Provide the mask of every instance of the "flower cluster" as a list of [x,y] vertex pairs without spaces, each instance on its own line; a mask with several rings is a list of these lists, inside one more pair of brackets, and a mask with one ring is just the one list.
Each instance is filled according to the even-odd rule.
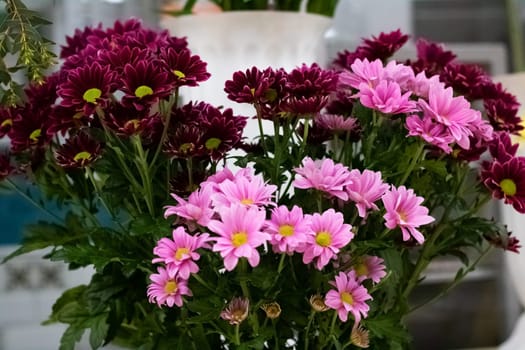
[[[231,108],[216,107],[202,101],[184,101],[184,89],[195,88],[209,77],[204,61],[188,49],[186,40],[145,28],[133,19],[107,28],[89,26],[69,37],[60,54],[64,64],[42,84],[27,87],[25,103],[0,110],[0,136],[10,140],[9,152],[0,155],[0,179],[38,204],[59,204],[60,211],[47,211],[51,220],[30,226],[21,248],[10,257],[44,247],[53,247],[46,257],[67,262],[71,268],[94,266],[95,272],[89,284],[67,290],[55,305],[49,321],[70,324],[62,340],[63,348],[73,348],[75,340],[88,328],[93,348],[112,341],[134,348],[270,348],[287,347],[325,349],[346,347],[402,348],[410,339],[403,321],[414,307],[412,297],[429,264],[438,256],[460,257],[464,265],[450,285],[456,285],[494,245],[518,253],[520,243],[499,223],[479,213],[490,199],[497,199],[525,213],[525,158],[519,156],[512,136],[521,131],[517,99],[477,67],[461,63],[442,46],[423,40],[417,42],[418,56],[414,61],[398,62],[390,58],[409,38],[398,30],[367,39],[356,50],[340,52],[332,67],[324,68],[315,63],[299,65],[294,69],[252,67],[233,73],[223,90],[232,101],[253,105],[253,115],[237,116]],[[245,125],[252,122],[259,124],[260,135],[252,141],[242,136]],[[273,124],[274,134],[263,133],[262,122]]]

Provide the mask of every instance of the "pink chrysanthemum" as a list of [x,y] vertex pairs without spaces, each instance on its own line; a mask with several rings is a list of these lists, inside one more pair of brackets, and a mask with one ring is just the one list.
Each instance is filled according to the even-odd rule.
[[385,114],[411,113],[417,110],[415,102],[410,99],[412,93],[409,91],[403,94],[401,92],[401,88],[397,82],[385,80],[381,80],[374,88],[366,84],[361,84],[359,87],[360,90],[357,95],[364,106],[377,110]]
[[374,283],[378,283],[382,278],[386,276],[384,261],[382,258],[375,256],[370,256],[366,255],[358,258],[353,262],[352,266],[354,271],[356,275],[356,279],[361,282],[367,279],[371,279]]
[[384,73],[384,68],[383,64],[381,60],[377,59],[371,62],[365,58],[364,60],[356,59],[351,66],[351,71],[346,71],[342,72],[339,76],[339,83],[343,85],[349,86],[353,88],[358,89],[363,82],[369,86],[375,86],[383,79]]
[[442,124],[435,122],[431,117],[426,116],[421,119],[418,115],[413,115],[406,118],[406,127],[409,131],[408,136],[418,136],[430,144],[434,146],[438,147],[448,154],[452,152],[451,144],[455,141],[454,137],[449,132],[447,128]]
[[293,184],[296,188],[305,189],[313,188],[345,201],[348,200],[348,195],[344,187],[351,184],[350,172],[347,167],[341,164],[335,164],[332,159],[326,158],[328,159],[314,161],[309,157],[305,157],[302,162],[302,167],[295,168],[296,176]]
[[423,111],[424,115],[428,116],[440,123],[446,126],[458,145],[464,149],[468,149],[470,145],[469,137],[473,135],[472,131],[469,126],[481,119],[481,113],[470,108],[470,103],[462,96],[454,97],[452,88],[442,89],[439,85],[435,85],[430,88],[429,93],[428,102],[420,98],[418,104]]
[[389,186],[381,180],[381,172],[376,172],[366,169],[361,173],[358,169],[353,169],[350,173],[350,177],[352,181],[346,188],[349,196],[349,200],[353,201],[357,207],[359,216],[363,218],[367,217],[367,210],[378,210],[377,206],[374,202],[380,199],[383,194],[385,193]]
[[191,223],[195,223],[201,226],[207,226],[215,212],[211,207],[211,196],[213,192],[213,188],[210,186],[202,186],[200,189],[191,193],[187,201],[173,193],[172,196],[179,204],[175,206],[167,206],[163,216],[167,217],[173,215],[177,215],[186,219]]
[[351,230],[352,226],[344,223],[344,218],[342,214],[334,211],[333,209],[329,209],[321,214],[317,213],[308,216],[310,223],[310,230],[307,234],[307,238],[304,250],[303,261],[306,265],[315,260],[315,267],[320,270],[329,263],[330,260],[336,257],[340,250],[345,246],[353,239],[354,235]]
[[309,230],[309,221],[303,214],[302,208],[294,205],[291,211],[285,206],[280,206],[272,210],[271,219],[266,222],[266,229],[271,235],[270,245],[271,244],[275,253],[292,253],[302,251],[304,243],[306,240],[306,235]]
[[216,186],[216,192],[212,195],[212,199],[214,206],[230,206],[236,204],[241,204],[247,206],[257,206],[274,205],[272,197],[277,188],[275,185],[266,184],[262,176],[256,175],[258,176],[249,177],[239,176],[232,180],[228,179],[224,180]]
[[179,277],[171,278],[166,269],[162,267],[157,267],[158,274],[154,274],[150,275],[150,280],[153,282],[148,286],[147,295],[150,303],[156,303],[160,307],[164,305],[171,307],[175,305],[182,308],[183,302],[183,295],[190,296],[192,295],[192,291],[188,288],[187,281]]
[[152,260],[153,263],[162,263],[166,264],[166,268],[170,277],[180,276],[182,279],[189,280],[190,274],[199,272],[199,268],[195,261],[199,260],[200,255],[195,251],[200,248],[210,248],[208,244],[209,238],[208,234],[191,235],[187,233],[184,227],[180,226],[173,230],[172,235],[173,239],[165,238],[160,239],[152,252],[158,257]]
[[417,230],[417,227],[433,222],[435,219],[428,215],[428,209],[421,205],[425,198],[417,196],[412,189],[408,189],[404,186],[397,187],[393,187],[383,195],[382,200],[386,210],[384,217],[386,227],[392,229],[399,227],[402,232],[404,241],[410,240],[411,235],[421,245],[424,241],[424,237],[421,232]]
[[265,220],[265,212],[253,206],[248,207],[240,204],[236,204],[229,207],[225,207],[221,209],[220,214],[221,220],[211,220],[208,226],[209,230],[218,235],[216,242],[213,247],[213,251],[220,253],[224,260],[224,264],[227,271],[232,271],[237,265],[239,258],[246,257],[249,263],[253,267],[257,266],[260,260],[260,256],[256,248],[263,244],[271,238],[269,234],[262,231]]
[[368,314],[369,308],[365,301],[372,299],[366,288],[357,281],[354,271],[348,273],[341,272],[335,277],[335,281],[330,282],[336,289],[330,290],[326,295],[325,300],[325,304],[329,307],[337,311],[339,318],[342,322],[346,322],[348,318],[348,313],[352,313],[355,320],[355,324],[359,323],[362,317],[366,318]]

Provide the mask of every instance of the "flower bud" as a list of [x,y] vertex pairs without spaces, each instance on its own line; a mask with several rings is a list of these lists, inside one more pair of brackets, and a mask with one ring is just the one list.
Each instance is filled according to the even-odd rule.
[[323,312],[329,309],[327,305],[325,304],[324,299],[320,294],[314,294],[316,295],[312,295],[309,300],[311,307],[317,312]]
[[247,318],[249,309],[249,299],[242,297],[237,297],[232,299],[225,309],[221,312],[220,317],[225,320],[226,320],[232,325],[237,325],[243,322]]
[[267,318],[271,319],[275,319],[279,317],[281,313],[281,309],[280,305],[276,302],[272,302],[265,304],[261,305],[261,309],[265,311],[266,315]]
[[354,326],[352,330],[350,340],[352,344],[360,348],[368,348],[369,346],[369,331],[365,329],[361,326],[356,327]]

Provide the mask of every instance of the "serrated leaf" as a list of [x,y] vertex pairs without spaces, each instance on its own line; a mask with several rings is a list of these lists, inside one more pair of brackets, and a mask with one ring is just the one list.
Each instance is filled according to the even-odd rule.
[[106,337],[108,332],[109,326],[107,322],[108,314],[104,313],[99,315],[92,319],[90,335],[89,340],[92,349],[97,349],[102,346]]
[[74,325],[70,325],[63,334],[60,341],[60,345],[59,350],[74,350],[75,348],[75,344],[80,341],[85,331],[85,329]]

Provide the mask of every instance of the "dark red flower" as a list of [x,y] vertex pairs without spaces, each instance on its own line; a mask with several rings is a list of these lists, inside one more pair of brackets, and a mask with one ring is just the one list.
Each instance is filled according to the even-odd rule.
[[523,129],[520,116],[518,114],[520,103],[517,101],[516,96],[505,90],[501,84],[488,83],[483,86],[482,91],[485,112],[491,124],[496,131],[504,131],[517,134]]
[[414,62],[410,62],[410,64],[413,68],[416,74],[425,70],[427,76],[438,75],[442,72],[444,68],[456,58],[456,55],[451,52],[453,51],[446,50],[442,44],[431,42],[424,39],[419,39],[416,43],[417,55],[418,59]]
[[10,130],[12,128],[14,116],[17,114],[17,110],[21,107],[17,106],[13,106],[8,108],[0,107],[0,138],[4,137]]
[[157,61],[150,61],[142,60],[134,65],[130,64],[125,65],[122,80],[123,85],[122,90],[125,94],[122,98],[122,103],[127,106],[134,106],[138,111],[147,109],[155,102],[170,95],[173,87],[173,83],[168,74],[161,66],[161,63]]
[[485,239],[492,245],[498,248],[500,248],[506,251],[510,251],[516,253],[520,253],[519,251],[521,247],[520,242],[517,238],[512,236],[512,232],[507,232],[505,233],[490,233],[484,235]]
[[519,147],[518,143],[513,144],[511,138],[508,133],[504,132],[496,132],[493,140],[489,145],[489,150],[492,157],[501,163],[505,162],[516,156],[517,151]]
[[310,66],[304,64],[300,67],[293,70],[288,74],[286,82],[286,90],[287,94],[281,106],[284,111],[301,115],[312,115],[317,113],[328,103],[329,95],[335,91],[338,78],[338,74],[332,70],[325,70],[315,63]]
[[203,129],[195,125],[181,125],[174,132],[170,134],[163,151],[171,157],[186,159],[196,157],[200,157],[206,154],[205,146],[203,140]]
[[61,105],[55,105],[51,110],[49,114],[48,126],[47,131],[48,136],[52,136],[59,133],[63,136],[69,131],[73,129],[79,129],[89,124],[93,120],[93,116],[87,116],[81,110],[80,112],[70,107],[65,107]]
[[65,168],[85,168],[97,160],[101,154],[102,147],[100,142],[96,141],[83,132],[81,132],[71,137],[61,146],[55,151],[55,159],[59,165]]
[[455,93],[462,95],[468,100],[471,101],[482,98],[483,94],[482,89],[485,84],[491,80],[482,67],[476,64],[448,63],[444,68],[440,75],[440,80],[445,83],[445,85],[453,88]]
[[59,85],[58,90],[58,95],[62,98],[61,105],[65,107],[70,107],[82,112],[86,115],[91,115],[97,106],[104,107],[110,98],[110,94],[116,90],[116,76],[115,72],[111,71],[109,66],[101,66],[97,61],[92,64],[80,67],[74,70],[68,72],[67,80]]
[[277,97],[275,91],[269,90],[275,78],[272,69],[267,69],[261,72],[257,67],[253,67],[244,71],[238,71],[234,73],[232,79],[225,82],[225,87],[224,91],[228,94],[228,98],[233,101],[240,103],[248,103],[252,104],[259,103],[274,99]]
[[504,162],[495,161],[485,166],[481,173],[482,180],[485,186],[491,191],[494,198],[499,199],[503,199],[505,204],[511,204],[519,213],[525,213],[525,157],[514,157]]
[[189,86],[197,86],[199,82],[207,80],[212,75],[206,71],[207,64],[201,60],[198,55],[191,55],[190,50],[186,49],[177,51],[171,48],[162,49],[159,56],[165,64],[169,72],[173,73],[173,77],[175,82],[175,86],[179,87],[184,85]]
[[47,135],[48,109],[38,109],[37,107],[27,104],[17,109],[14,117],[12,126],[8,133],[8,135],[11,141],[11,151],[14,153],[19,153],[30,148],[39,148],[46,144],[50,140],[50,136]]
[[[75,29],[74,35],[70,37],[71,36],[66,36],[66,45],[62,45],[59,57],[64,59],[77,54],[81,51],[87,46],[88,42],[87,38],[94,33],[94,29],[91,27],[85,27],[83,30],[79,29]],[[102,27],[99,25],[99,29]]]
[[100,50],[98,57],[98,61],[103,65],[109,65],[112,70],[116,71],[120,75],[122,75],[126,64],[136,65],[139,61],[147,59],[149,54],[147,50],[136,47],[132,48],[128,46],[124,46],[111,50]]
[[115,131],[116,135],[130,136],[134,134],[140,134],[150,126],[151,118],[147,110],[138,111],[132,106],[125,106],[119,103],[113,103],[105,110],[106,114],[105,118],[108,126]]

